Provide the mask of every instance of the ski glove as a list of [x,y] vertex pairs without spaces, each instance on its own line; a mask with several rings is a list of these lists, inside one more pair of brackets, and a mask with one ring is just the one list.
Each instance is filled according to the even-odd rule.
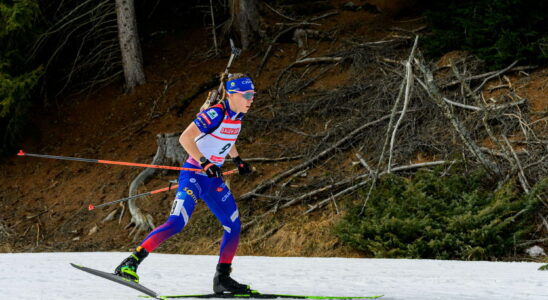
[[235,156],[232,160],[238,168],[239,174],[242,175],[246,175],[251,173],[252,171],[251,165],[250,164],[245,162],[238,156],[236,158]]
[[222,177],[222,173],[220,168],[216,165],[210,162],[210,161],[206,159],[205,162],[201,163],[201,165],[204,171],[209,178],[220,177]]

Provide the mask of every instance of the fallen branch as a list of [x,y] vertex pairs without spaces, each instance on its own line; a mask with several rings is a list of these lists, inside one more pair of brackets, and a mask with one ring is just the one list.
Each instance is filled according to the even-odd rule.
[[331,198],[333,202],[336,212],[336,214],[339,214],[340,212],[336,201],[334,196],[332,195],[331,194]]
[[454,115],[448,105],[443,99],[444,98],[436,85],[435,86],[433,74],[422,62],[415,60],[419,67],[425,78],[425,82],[423,82],[417,78],[418,81],[428,94],[430,98],[442,111],[445,117],[449,119],[453,127],[465,145],[466,145],[470,152],[474,154],[485,168],[489,172],[498,177],[500,175],[500,171],[497,165],[488,159],[481,151],[478,145],[471,139],[470,135],[466,129]]
[[496,72],[493,74],[484,79],[480,85],[473,90],[473,94],[474,94],[481,90],[481,89],[489,80],[502,74],[506,72],[516,65],[518,61],[519,60],[515,60],[513,63],[506,68]]
[[309,169],[307,168],[304,169],[290,176],[287,181],[282,184],[281,187],[283,189],[289,184],[293,181],[293,179],[301,175],[305,174],[305,172]]
[[[331,184],[320,188],[297,197],[279,207],[284,208],[292,205],[297,202],[311,197],[327,190],[334,190],[340,187],[356,181],[361,180],[365,178],[373,176],[373,173],[366,173],[350,178],[344,180],[337,183]],[[451,163],[453,163],[456,161],[436,161],[432,162],[429,162],[397,167],[393,168],[392,171],[402,171],[409,170],[422,167],[434,166]],[[388,173],[384,171],[378,175],[379,177]]]
[[[319,202],[313,206],[302,214],[307,214],[324,205],[336,197],[344,195],[357,189],[363,186],[368,183],[370,179],[367,179],[357,184],[339,192],[338,193],[327,198]],[[417,164],[402,166],[391,169],[392,172],[397,171],[402,171],[407,170],[414,169],[427,166],[435,166],[443,164],[453,163],[456,161],[435,161],[433,162],[419,163]],[[388,174],[388,171],[384,171],[379,174],[379,177],[383,175]],[[370,175],[368,173],[367,175],[361,175],[356,178],[362,178]]]
[[373,171],[369,165],[367,163],[363,157],[362,157],[360,153],[355,153],[355,155],[358,159],[359,161],[362,165],[363,166],[364,166],[372,175]]
[[459,107],[475,111],[492,110],[500,110],[505,109],[512,106],[517,106],[522,104],[526,102],[525,98],[515,102],[508,103],[497,105],[486,105],[485,108],[481,108],[476,106],[468,105],[453,101],[443,97],[443,100],[449,104]]
[[543,224],[547,231],[548,231],[548,222],[541,213],[538,213],[538,215],[541,219],[543,223]]
[[339,12],[337,11],[331,11],[333,12],[329,12],[324,14],[317,17],[314,17],[309,20],[310,21],[316,21],[330,16],[339,14]]
[[321,24],[317,23],[313,23],[306,21],[299,21],[301,22],[287,23],[276,23],[276,25],[281,26],[311,26],[309,25],[317,26],[321,26]]
[[427,28],[427,26],[425,25],[422,26],[420,26],[414,29],[406,29],[398,27],[391,27],[390,30],[399,31],[406,33],[408,33],[417,34],[415,33],[423,30]]
[[524,171],[519,159],[516,153],[505,135],[501,135],[506,144],[510,150],[515,160],[516,165],[519,171],[518,176],[518,178],[526,194],[527,193],[528,194],[530,190],[530,186],[526,179]]
[[302,135],[302,136],[318,138],[318,137],[322,137],[324,135],[313,134],[309,134],[293,128],[286,126],[283,127],[283,128],[296,134]]
[[524,98],[520,100],[515,102],[508,103],[497,105],[487,105],[485,106],[487,110],[498,110],[505,109],[512,106],[517,106],[522,104],[526,102],[527,100],[528,99]]
[[[493,92],[492,91],[505,88],[510,89],[511,89],[511,86],[507,84],[501,84],[503,85],[498,85],[493,87],[487,88],[488,93],[489,92]],[[505,75],[504,77],[506,77]]]
[[390,119],[386,132],[386,136],[377,165],[377,167],[375,171],[371,173],[373,177],[373,180],[363,204],[360,214],[361,215],[364,211],[373,189],[375,186],[378,178],[378,174],[381,165],[383,161],[387,145],[388,147],[389,136],[395,116],[397,107],[398,106],[404,91],[406,79],[405,81],[405,77],[400,85],[399,92],[395,102],[392,108]]
[[287,161],[300,159],[304,157],[304,155],[299,155],[297,156],[288,157],[272,158],[248,158],[244,160],[247,162],[256,162],[263,163],[274,162]]
[[284,204],[279,208],[283,208],[288,207],[302,200],[306,199],[323,192],[334,189],[338,188],[338,187],[346,185],[353,181],[361,179],[370,176],[370,172],[369,174],[364,174],[357,176],[353,178],[346,179],[340,182],[334,184],[330,184],[310,192],[304,194],[292,199]]
[[528,246],[533,244],[542,243],[548,241],[548,236],[547,238],[543,238],[534,240],[527,241],[519,244],[516,246],[523,247]]
[[330,63],[338,63],[344,59],[341,57],[317,57],[315,58],[306,58],[298,60],[294,62],[284,69],[278,76],[275,82],[274,87],[275,87],[277,92],[275,93],[279,94],[279,83],[284,74],[291,68],[296,65],[306,64],[317,63],[321,63],[325,62]]
[[444,97],[443,96],[443,101],[454,106],[455,106],[471,110],[476,111],[480,111],[483,109],[478,107],[464,104],[453,101],[448,99]]
[[340,146],[345,143],[356,135],[362,132],[366,128],[377,124],[389,118],[391,115],[386,115],[374,121],[369,122],[363,125],[356,129],[340,140],[314,157],[307,161],[270,179],[262,183],[256,187],[251,191],[239,197],[239,200],[243,200],[251,198],[254,194],[259,193],[269,187],[277,183],[282,179],[295,173],[307,167],[322,158],[329,154]]
[[314,82],[319,78],[325,74],[338,65],[339,64],[336,64],[326,68],[317,75],[311,78],[306,82],[300,85],[295,89],[287,91],[287,93],[298,93],[302,90],[307,87]]
[[260,197],[270,199],[281,201],[282,200],[287,200],[290,198],[275,196],[263,194],[253,194],[253,196],[258,197]]
[[306,64],[323,62],[327,62],[334,63],[342,61],[344,59],[341,57],[318,57],[314,58],[306,58],[298,60],[291,64],[290,66],[293,66],[302,64]]
[[329,197],[321,201],[315,205],[311,207],[306,211],[302,214],[307,214],[313,211],[319,207],[324,205],[328,203],[330,201],[334,201],[335,197],[337,197],[346,194],[359,188],[363,186],[369,182],[369,178],[353,186],[341,191],[336,194]]
[[259,66],[256,72],[256,76],[259,76],[269,56],[271,50],[273,46],[281,36],[285,34],[290,31],[302,26],[301,24],[297,24],[299,25],[294,25],[278,33],[274,38],[267,49]]
[[0,222],[0,238],[3,235],[8,237],[12,235],[13,231],[6,225],[1,221]]
[[308,38],[307,31],[303,29],[296,29],[294,32],[293,36],[293,40],[297,43],[297,46],[300,50],[297,56],[297,58],[305,57],[307,53],[308,45]]
[[298,22],[298,20],[285,15],[280,12],[272,7],[267,3],[264,1],[261,2],[261,3],[278,15],[282,17],[291,21]]
[[[463,80],[469,81],[476,80],[491,76],[491,75],[496,74],[500,72],[500,70],[498,71],[493,71],[481,74],[468,77]],[[529,70],[538,68],[538,66],[530,65],[528,66],[521,66],[512,68],[508,70],[506,70],[506,72],[511,71],[518,71]],[[441,85],[440,86],[441,88],[445,88],[453,86],[458,84],[461,82],[458,80],[457,80]],[[502,74],[501,72],[499,75]]]
[[[386,136],[377,165],[375,172],[372,172],[373,177],[373,181],[370,187],[361,209],[360,216],[364,211],[373,189],[375,186],[379,175],[378,174],[381,165],[384,159],[385,152],[388,145],[390,134],[392,127],[393,121],[395,117],[395,113],[401,99],[404,94],[404,87],[407,92],[407,87],[409,86],[408,77],[413,75],[408,73],[400,85],[399,92],[395,102],[392,108],[390,119],[386,132]],[[408,60],[409,66],[417,44],[418,36],[416,35],[414,44],[410,55]],[[390,159],[389,161],[388,172],[390,169]],[[398,121],[402,119],[400,117]],[[406,69],[409,71],[411,69]],[[406,105],[403,106],[406,108]]]
[[345,40],[343,41],[359,47],[373,47],[397,41],[402,41],[402,39],[390,39],[388,40],[383,40],[371,42],[358,43],[350,40]]
[[403,119],[407,110],[408,104],[410,100],[410,95],[413,84],[413,80],[414,76],[413,76],[411,63],[414,57],[414,55],[418,42],[419,36],[416,36],[411,52],[408,59],[405,64],[406,72],[405,82],[406,82],[404,97],[404,102],[402,112],[399,117],[393,129],[390,144],[388,164],[387,168],[387,172],[390,173],[390,170],[392,162],[392,156],[397,130]]
[[[280,225],[273,227],[264,234],[261,236],[255,239],[248,241],[246,241],[242,242],[242,245],[247,245],[251,244],[251,245],[256,243],[260,241],[265,239],[274,234],[285,225],[287,224],[285,223],[280,224]],[[217,242],[214,244],[216,245],[219,243]]]
[[[544,163],[544,161],[548,156],[548,155],[543,156],[540,160],[539,158],[539,160],[529,164],[525,166],[524,165],[524,169],[527,169],[534,166]],[[525,152],[520,152],[516,154],[521,154]],[[548,144],[548,142],[544,142],[547,144]]]

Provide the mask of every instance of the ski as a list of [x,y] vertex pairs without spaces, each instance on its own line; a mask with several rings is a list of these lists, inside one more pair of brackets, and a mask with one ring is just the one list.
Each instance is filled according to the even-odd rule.
[[155,292],[140,284],[128,279],[118,276],[114,274],[90,268],[80,265],[70,263],[73,267],[77,269],[97,276],[103,278],[107,279],[134,289],[143,293],[146,294],[148,298],[163,299],[165,298],[161,297]]
[[[167,295],[157,296],[163,299],[193,298],[198,298],[213,299],[217,298],[240,299],[276,299],[280,298],[291,299],[315,299],[338,300],[368,299],[378,299],[384,295],[370,296],[355,296],[351,297],[341,296],[319,296],[301,295],[279,294],[272,294],[262,293],[255,291],[250,292],[252,293],[246,294],[200,294],[178,295]],[[149,296],[139,296],[145,298],[152,298]]]

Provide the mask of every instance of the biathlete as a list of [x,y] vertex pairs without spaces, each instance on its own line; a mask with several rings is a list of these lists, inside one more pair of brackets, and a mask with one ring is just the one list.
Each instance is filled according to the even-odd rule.
[[198,199],[202,199],[221,223],[224,229],[224,233],[220,246],[220,255],[213,281],[213,289],[215,293],[250,293],[249,285],[239,283],[230,277],[232,262],[238,246],[241,226],[238,209],[234,197],[222,179],[221,167],[225,161],[225,156],[229,155],[237,166],[240,174],[244,175],[252,172],[250,165],[241,159],[235,144],[241,129],[241,124],[244,114],[248,112],[253,102],[255,94],[254,87],[252,80],[242,74],[233,74],[225,84],[226,98],[218,104],[204,110],[198,114],[196,119],[184,130],[179,139],[180,143],[190,156],[183,167],[203,169],[203,173],[188,171],[181,171],[178,180],[179,187],[169,216],[166,222],[152,231],[135,250],[132,255],[125,259],[115,270],[115,274],[134,281],[138,282],[137,268],[142,261],[163,242],[183,229],[193,212]]

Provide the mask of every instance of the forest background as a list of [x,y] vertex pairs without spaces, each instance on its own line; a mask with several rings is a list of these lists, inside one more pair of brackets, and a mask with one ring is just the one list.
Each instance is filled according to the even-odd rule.
[[[0,122],[2,178],[0,182],[0,252],[129,250],[157,223],[163,221],[173,198],[167,193],[88,212],[87,203],[97,204],[166,186],[176,173],[157,173],[139,181],[141,170],[128,168],[16,157],[17,151],[149,163],[159,155],[162,141],[176,135],[191,121],[211,89],[215,89],[230,54],[229,37],[244,51],[231,69],[250,73],[257,83],[259,95],[248,117],[239,146],[240,152],[257,168],[254,176],[228,178],[239,204],[244,225],[240,254],[261,255],[436,258],[441,259],[543,259],[542,252],[548,246],[547,105],[548,4],[542,1],[218,1],[134,1],[136,30],[125,43],[116,1],[0,1]],[[160,247],[161,252],[215,254],[221,227],[202,203],[184,232]],[[138,43],[137,64],[124,60],[125,45]],[[179,153],[170,164],[178,165],[183,159]],[[524,251],[533,249],[539,256],[533,258]],[[138,75],[131,78],[128,63]]]

